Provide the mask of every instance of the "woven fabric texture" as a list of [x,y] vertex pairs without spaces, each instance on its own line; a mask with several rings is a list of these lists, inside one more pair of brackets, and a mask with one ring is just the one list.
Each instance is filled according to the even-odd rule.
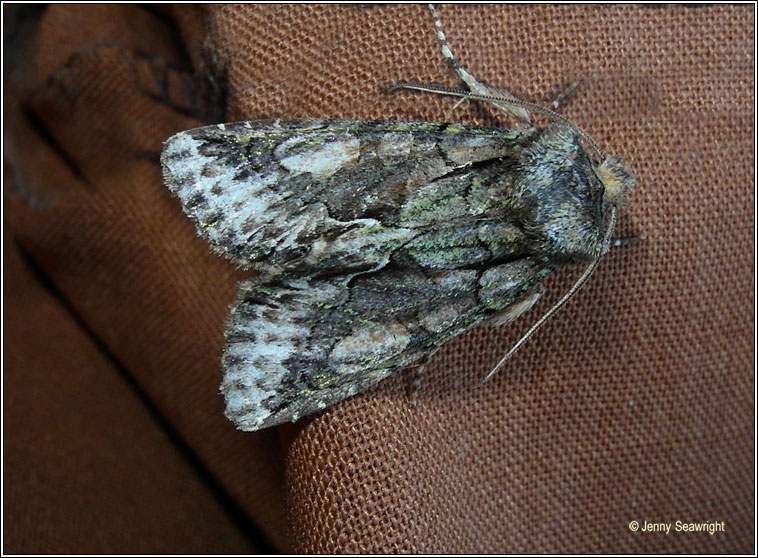
[[[136,6],[50,6],[14,39],[19,56],[7,64],[5,197],[6,254],[19,249],[26,259],[6,258],[26,278],[5,286],[5,327],[25,334],[6,338],[5,401],[6,552],[124,552],[126,541],[145,536],[134,551],[203,552],[223,538],[223,552],[252,552],[265,547],[298,552],[752,553],[754,537],[754,105],[753,6],[444,5],[438,8],[451,46],[464,67],[481,80],[545,105],[572,80],[581,87],[561,111],[635,170],[638,185],[620,213],[617,236],[639,236],[643,241],[611,250],[582,291],[485,385],[480,380],[521,333],[565,291],[581,270],[566,269],[547,280],[547,294],[532,312],[507,328],[477,328],[441,348],[426,368],[416,407],[408,396],[413,371],[404,371],[313,419],[255,433],[240,433],[225,419],[218,389],[224,320],[238,280],[250,276],[211,254],[162,183],[157,159],[163,141],[175,132],[216,120],[310,117],[445,121],[512,126],[506,117],[473,104],[406,92],[387,94],[383,87],[402,80],[457,85],[441,54],[425,6],[268,5],[144,8]],[[716,533],[677,531],[677,522],[712,526]],[[146,476],[139,460],[154,454],[155,476]],[[652,524],[670,524],[670,534],[650,530]],[[97,546],[91,537],[102,522]]]

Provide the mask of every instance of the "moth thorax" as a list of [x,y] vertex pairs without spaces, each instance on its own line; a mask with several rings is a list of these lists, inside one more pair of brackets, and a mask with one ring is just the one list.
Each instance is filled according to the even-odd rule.
[[618,205],[625,203],[625,198],[629,191],[634,187],[635,181],[633,174],[630,168],[623,165],[620,156],[616,155],[612,155],[606,157],[603,161],[596,169],[596,173],[604,188],[604,200],[605,204]]

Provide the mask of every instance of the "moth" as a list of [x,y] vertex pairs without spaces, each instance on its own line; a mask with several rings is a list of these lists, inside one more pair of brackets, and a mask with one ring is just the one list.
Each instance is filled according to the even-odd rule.
[[[364,390],[403,367],[428,356],[448,340],[479,324],[507,324],[536,303],[546,276],[567,264],[585,264],[586,270],[571,290],[522,338],[521,343],[581,286],[609,247],[618,207],[634,184],[632,173],[617,156],[605,156],[587,134],[552,110],[543,109],[480,83],[461,67],[448,46],[438,15],[431,7],[440,47],[467,91],[403,84],[399,86],[486,102],[520,119],[522,127],[514,130],[446,123],[308,119],[247,121],[203,127],[179,133],[167,140],[161,157],[165,183],[211,248],[241,268],[258,270],[258,275],[239,284],[238,296],[226,324],[222,390],[226,400],[226,415],[242,430],[257,430],[312,414]],[[553,122],[541,129],[530,123],[529,110],[547,114]],[[517,344],[491,373],[517,348]]]

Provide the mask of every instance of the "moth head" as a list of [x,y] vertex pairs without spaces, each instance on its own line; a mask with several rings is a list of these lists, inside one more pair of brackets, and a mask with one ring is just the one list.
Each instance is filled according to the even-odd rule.
[[603,202],[616,206],[626,204],[626,196],[634,186],[635,182],[634,176],[632,170],[623,164],[620,156],[616,155],[605,156],[602,162],[595,170],[596,173],[604,188]]

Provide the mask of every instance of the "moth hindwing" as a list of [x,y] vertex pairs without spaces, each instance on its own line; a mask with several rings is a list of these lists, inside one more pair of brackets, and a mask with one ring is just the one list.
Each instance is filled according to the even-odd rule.
[[[165,182],[213,250],[241,267],[258,270],[258,276],[240,283],[238,296],[227,323],[222,390],[226,399],[226,414],[242,430],[255,430],[310,415],[369,387],[396,370],[429,354],[449,339],[480,323],[506,323],[531,307],[542,292],[542,280],[557,268],[569,263],[595,264],[607,249],[617,204],[634,182],[618,158],[601,156],[598,163],[581,144],[588,137],[572,124],[557,121],[540,130],[528,124],[522,131],[439,123],[312,119],[255,121],[210,126],[179,133],[165,143],[162,159]],[[495,106],[513,104],[512,98],[501,98]],[[445,45],[440,24],[437,37]]]

